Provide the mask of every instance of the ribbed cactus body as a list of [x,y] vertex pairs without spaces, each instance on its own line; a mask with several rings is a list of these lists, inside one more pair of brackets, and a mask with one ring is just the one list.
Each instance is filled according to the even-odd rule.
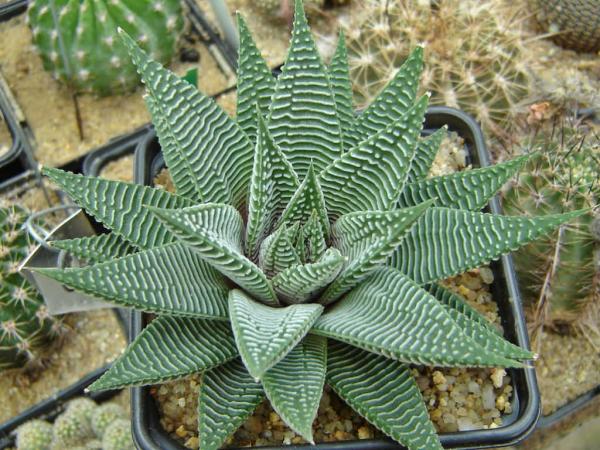
[[[596,301],[598,294],[596,283],[598,268],[595,253],[600,247],[600,243],[595,237],[593,232],[594,212],[586,214],[561,227],[558,231],[521,249],[513,255],[519,276],[520,286],[526,302],[535,306],[543,293],[546,300],[550,302],[550,321],[574,322],[589,301]],[[540,153],[537,157],[533,157],[518,179],[505,193],[503,204],[506,213],[512,215],[523,214],[533,216],[558,213],[576,208],[592,208],[598,204],[600,188],[600,142],[591,135],[585,137],[575,130],[569,129],[552,138],[537,139],[532,148]]]
[[29,239],[27,234],[22,228],[27,216],[25,211],[18,207],[0,208],[0,370],[19,367],[36,358],[37,354],[55,337],[60,327],[59,322],[48,316],[43,300],[35,288],[17,272],[19,265],[26,256],[31,248]]
[[536,15],[538,22],[545,31],[553,34],[551,38],[557,44],[565,48],[586,52],[595,52],[600,51],[600,1],[596,0],[537,0],[535,4],[537,8]]
[[139,82],[139,78],[124,46],[117,37],[118,26],[132,36],[163,65],[170,61],[175,52],[178,37],[184,25],[180,0],[33,0],[28,15],[35,45],[39,51],[46,69],[75,90],[106,95],[132,90]]

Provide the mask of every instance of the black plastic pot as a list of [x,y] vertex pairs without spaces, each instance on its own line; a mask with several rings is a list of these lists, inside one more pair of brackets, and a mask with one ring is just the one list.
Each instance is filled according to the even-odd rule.
[[564,405],[551,414],[541,417],[538,422],[537,428],[543,430],[551,427],[574,414],[584,409],[585,408],[600,395],[600,384],[593,389],[578,397],[574,400]]
[[[13,141],[10,151],[0,157],[0,188],[3,181],[13,177],[29,169],[33,169],[37,164],[33,158],[32,133],[18,107],[12,99],[10,92],[5,92],[0,82],[0,111],[6,119]],[[188,11],[187,17],[192,31],[195,35],[207,48],[221,70],[225,72],[235,72],[237,65],[237,54],[219,35],[206,20],[202,11],[195,0],[183,0],[187,7]],[[14,0],[0,6],[0,22],[6,21],[26,12],[28,0]],[[151,124],[146,124],[135,130],[116,137],[100,147],[87,153],[110,152],[108,149],[123,142],[140,137]],[[68,170],[78,172],[87,155],[84,155],[60,167]],[[227,88],[222,93],[229,92],[233,88]]]
[[[487,448],[515,444],[525,438],[534,428],[540,413],[540,400],[534,368],[509,370],[514,392],[512,400],[513,410],[511,414],[503,416],[503,426],[493,429],[440,434],[441,440],[445,448]],[[490,265],[496,278],[492,286],[492,294],[498,303],[506,338],[522,347],[529,348],[529,341],[512,259],[508,254]],[[185,448],[169,436],[160,425],[158,409],[148,387],[132,388],[132,427],[135,440],[139,448],[146,450],[181,450]],[[468,151],[469,163],[482,167],[490,165],[490,159],[481,130],[475,121],[465,113],[451,108],[441,107],[430,107],[427,114],[424,134],[428,134],[445,125],[464,139]],[[153,132],[141,141],[136,154],[134,170],[136,183],[152,186],[154,177],[165,165],[160,151],[160,147]],[[378,450],[403,448],[390,440],[362,440],[322,444],[316,446],[325,450],[343,449],[348,450],[361,449]],[[133,311],[130,329],[132,340],[140,333],[146,322],[146,317],[141,313]],[[502,213],[498,199],[494,197],[487,208],[494,213]],[[305,449],[309,445],[289,445],[286,449]],[[266,449],[273,449],[282,447],[259,447]]]

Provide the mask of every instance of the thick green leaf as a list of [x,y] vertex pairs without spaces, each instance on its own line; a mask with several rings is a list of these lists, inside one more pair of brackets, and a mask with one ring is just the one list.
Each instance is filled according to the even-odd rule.
[[[271,278],[286,269],[290,267],[301,263],[300,259],[295,250],[290,236],[294,234],[294,229],[290,229],[284,224],[273,234],[269,236],[263,241],[259,255],[259,265],[261,269],[267,277]],[[295,228],[299,228],[297,222]]]
[[423,64],[423,51],[422,47],[416,47],[398,71],[392,81],[379,93],[377,97],[357,119],[355,123],[354,130],[362,141],[374,135],[400,119],[412,106],[415,100]]
[[250,186],[250,193],[248,203],[248,215],[245,245],[247,254],[255,258],[258,252],[260,243],[272,229],[276,221],[299,186],[299,182],[294,170],[281,151],[273,141],[268,131],[259,110],[257,114],[258,126],[258,135],[255,150],[253,171]]
[[323,310],[322,305],[312,304],[305,304],[293,305],[283,308],[273,308],[254,301],[243,292],[239,290],[231,290],[229,297],[229,311],[231,324],[239,352],[246,367],[253,378],[257,380],[262,378],[265,372],[279,362],[306,334]]
[[427,104],[427,97],[423,96],[406,114],[386,128],[343,155],[324,170],[319,177],[329,217],[333,221],[345,214],[356,211],[375,210],[389,210],[395,206],[404,184],[418,140]]
[[252,167],[252,144],[240,127],[210,98],[202,94],[192,85],[150,59],[146,53],[125,33],[121,32],[122,39],[145,84],[149,99],[147,103],[161,144],[163,155],[178,193],[197,202],[227,203],[241,209],[245,204]]
[[275,141],[280,147],[300,177],[305,178],[312,163],[318,173],[331,162],[340,156],[342,149],[342,136],[334,98],[326,69],[322,62],[308,27],[301,0],[296,0],[294,25],[288,54],[277,83],[270,110],[269,128]]
[[296,252],[301,262],[304,263],[308,260],[307,255],[307,250],[305,240],[305,234],[304,227],[300,227],[294,244]]
[[226,320],[228,316],[227,308],[228,286],[222,276],[190,249],[176,243],[136,253],[132,255],[86,267],[61,269],[51,268],[39,268],[34,270],[76,290],[105,299],[114,303],[146,311],[181,316],[199,317]]
[[92,391],[160,383],[209,369],[222,364],[238,356],[235,342],[228,324],[220,321],[163,316],[159,316],[148,325],[127,348],[122,356],[118,358],[109,370],[88,389]]
[[[278,224],[291,224],[295,222],[305,223],[309,219],[315,210],[323,230],[323,235],[327,238],[329,235],[329,220],[322,190],[312,165],[308,169],[306,177],[296,191],[282,214]],[[306,238],[306,232],[303,237]]]
[[341,30],[339,36],[337,47],[329,67],[329,77],[331,84],[342,133],[344,150],[348,150],[357,145],[359,140],[357,134],[353,130],[355,115],[352,103],[352,91],[349,72],[347,51],[345,43],[345,38],[343,30]]
[[330,340],[329,345],[327,381],[339,396],[358,413],[393,439],[412,450],[443,450],[429,416],[419,389],[410,372],[410,368],[403,363],[338,342]]
[[276,306],[278,302],[270,283],[263,272],[250,260],[242,252],[242,242],[243,224],[241,216],[232,206],[220,204],[204,204],[197,206],[181,209],[166,209],[150,208],[173,233],[180,241],[192,249],[214,268],[260,300]]
[[533,359],[534,355],[533,353],[517,346],[504,339],[490,323],[474,309],[467,304],[461,297],[445,289],[438,285],[434,284],[427,290],[446,307],[446,311],[458,325],[462,328],[464,333],[487,350],[512,359]]
[[307,260],[310,262],[314,262],[320,259],[327,249],[327,245],[325,237],[323,233],[323,227],[322,227],[316,210],[313,210],[312,214],[303,228],[305,239],[308,245],[308,251]]
[[263,388],[273,408],[290,428],[299,434],[306,440],[314,444],[312,429],[312,424],[316,416],[323,390],[327,368],[327,340],[320,336],[308,335],[279,362],[265,373],[262,379]]
[[227,437],[236,431],[252,413],[265,397],[261,384],[253,380],[240,359],[237,358],[203,373],[201,381],[198,404],[198,433],[200,448],[204,450],[217,450],[222,446]]
[[530,156],[525,155],[504,163],[498,164],[488,167],[463,171],[451,174],[423,180],[406,185],[399,199],[398,206],[403,207],[412,206],[427,200],[434,200],[434,206],[462,209],[476,211],[484,207],[490,199],[508,180],[512,178]]
[[586,213],[586,211],[576,211],[564,214],[533,218],[521,217],[512,217],[453,209],[431,207],[418,220],[390,258],[389,265],[398,269],[420,284],[425,284],[452,276],[482,265],[520,247],[553,230],[561,224]]
[[429,173],[438,151],[444,136],[448,133],[447,126],[444,126],[432,134],[425,138],[420,139],[416,149],[414,157],[406,181],[407,184],[415,183],[426,178]]
[[53,168],[44,168],[43,172],[89,214],[114,232],[130,242],[143,249],[149,248],[173,242],[174,238],[167,228],[152,214],[144,206],[151,206],[162,208],[181,208],[193,205],[192,201],[183,197],[171,194],[163,190],[139,185],[74,174]]
[[326,290],[320,298],[319,302],[326,305],[338,299],[345,293],[357,285],[379,266],[383,265],[402,240],[412,224],[419,218],[430,205],[430,201],[417,206],[400,210],[386,211],[372,211],[352,213],[343,216],[334,224],[333,231],[334,245],[341,250],[342,254],[348,258],[349,264],[344,268],[335,281]]
[[237,76],[237,112],[236,117],[239,125],[252,142],[256,141],[257,128],[256,105],[263,111],[268,111],[276,83],[271,71],[262,57],[241,14],[237,13],[238,32],[240,40]]
[[408,363],[442,366],[491,366],[522,367],[519,362],[488,351],[469,338],[434,297],[400,272],[391,268],[381,268],[360,285],[351,291],[316,321],[311,332],[348,343],[366,350]]
[[325,253],[321,259],[314,263],[293,266],[276,275],[272,280],[274,290],[282,301],[288,304],[304,303],[314,298],[328,285],[336,278],[343,266],[345,259],[338,250],[334,248],[330,248]]
[[119,235],[112,233],[107,233],[103,234],[49,242],[52,247],[66,251],[80,259],[88,261],[92,263],[103,262],[125,256],[137,251],[136,247],[132,245]]

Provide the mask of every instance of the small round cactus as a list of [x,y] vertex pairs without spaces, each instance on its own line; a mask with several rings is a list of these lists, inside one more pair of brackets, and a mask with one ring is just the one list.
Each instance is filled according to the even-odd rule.
[[46,70],[50,71],[56,79],[60,79],[76,91],[89,92],[105,95],[130,91],[140,83],[137,73],[117,35],[119,26],[132,36],[161,63],[167,64],[174,55],[179,34],[184,26],[180,0],[82,0],[78,1],[60,0],[33,0],[29,9],[28,16],[33,35],[33,41],[41,56]]
[[94,401],[89,398],[85,397],[80,397],[67,402],[66,413],[73,413],[79,415],[91,424],[91,421],[94,414],[98,407],[98,406]]
[[59,333],[62,327],[60,321],[49,316],[41,296],[33,286],[22,276],[18,272],[19,265],[32,249],[30,239],[23,226],[28,214],[25,210],[17,206],[0,207],[0,234],[2,238],[0,242],[0,370],[4,369],[21,367],[28,363],[38,360],[41,352]]
[[101,438],[110,424],[116,420],[126,418],[126,414],[122,407],[114,403],[106,403],[95,409],[91,417],[91,423],[93,431],[98,438]]
[[108,426],[104,434],[102,441],[102,446],[103,450],[133,450],[135,449],[132,438],[131,431],[130,422],[123,419],[118,419]]
[[[524,300],[534,311],[536,323],[565,323],[576,326],[588,304],[599,299],[597,280],[598,269],[594,254],[600,249],[600,243],[593,234],[593,228],[598,218],[590,211],[560,228],[557,232],[524,247],[517,251],[514,256]],[[531,148],[539,153],[522,172],[518,179],[504,192],[503,205],[506,213],[512,215],[522,214],[536,216],[569,210],[573,208],[595,208],[600,202],[600,139],[582,128],[563,127],[558,133],[556,128],[548,134],[543,133],[534,139]],[[546,305],[548,310],[540,306]]]
[[42,420],[32,420],[20,426],[16,432],[16,444],[17,450],[48,450],[51,448],[53,433],[52,435],[53,428],[51,424]]
[[595,52],[600,51],[600,2],[596,0],[535,0],[536,17],[544,32],[552,33],[551,39],[557,44],[565,48],[585,52]]
[[73,446],[81,446],[94,437],[89,418],[86,418],[85,414],[81,414],[76,410],[67,410],[59,416],[56,420],[53,428],[55,445],[62,446],[69,448]]
[[527,96],[532,79],[528,63],[529,54],[523,46],[525,26],[520,16],[506,9],[515,7],[498,1],[482,3],[476,0],[446,0],[438,2],[387,2],[379,0],[364,0],[356,14],[342,23],[346,36],[350,69],[356,103],[359,108],[371,103],[384,86],[394,77],[413,49],[418,45],[424,46],[425,67],[421,81],[422,90],[431,92],[430,104],[444,105],[464,110],[476,117],[486,131],[495,136],[508,139],[513,117],[520,112],[522,100]]

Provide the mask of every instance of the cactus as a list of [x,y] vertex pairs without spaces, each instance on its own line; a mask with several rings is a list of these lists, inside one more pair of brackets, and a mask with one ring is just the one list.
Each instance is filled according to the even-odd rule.
[[33,41],[42,58],[45,69],[51,72],[55,79],[60,79],[76,91],[91,92],[104,95],[130,91],[140,83],[135,68],[128,58],[126,49],[117,37],[118,26],[140,41],[141,45],[163,64],[167,64],[173,57],[179,33],[184,27],[180,0],[134,0],[112,1],[86,0],[33,0],[29,9],[28,16],[33,35]]
[[[566,323],[577,326],[589,302],[600,300],[597,283],[598,265],[595,255],[600,248],[600,242],[594,234],[594,227],[598,222],[594,212],[590,211],[546,237],[524,247],[515,253],[514,257],[524,299],[534,314],[534,324]],[[506,214],[535,216],[563,212],[573,208],[595,208],[600,200],[600,138],[582,127],[564,126],[546,130],[533,139],[531,149],[540,153],[536,158],[531,160],[527,169],[504,193],[503,203]]]
[[100,405],[93,413],[91,417],[91,423],[93,431],[98,438],[101,438],[104,434],[108,426],[118,419],[125,418],[126,414],[122,407],[114,403],[105,403],[107,404]]
[[46,421],[40,420],[32,420],[20,426],[16,431],[16,444],[17,450],[48,450],[51,448],[52,440],[52,425]]
[[2,238],[0,242],[0,370],[20,367],[32,362],[39,362],[42,351],[61,331],[61,320],[51,318],[48,314],[42,298],[35,288],[23,277],[17,272],[19,265],[32,249],[28,234],[22,227],[28,215],[25,210],[17,206],[0,207],[0,233]]
[[118,419],[113,422],[107,427],[102,440],[102,446],[103,450],[134,450],[135,448],[132,440],[130,423],[128,420]]
[[81,446],[94,437],[90,421],[85,414],[81,414],[75,409],[71,410],[67,409],[64,413],[59,416],[56,420],[53,428],[54,444],[61,447],[69,448],[73,446]]
[[565,48],[583,52],[600,52],[600,2],[596,0],[537,0],[533,3],[536,7],[536,17],[539,24],[545,32],[551,33],[551,39],[557,44]]
[[379,0],[365,0],[357,13],[348,21],[342,24],[347,36],[350,71],[356,101],[359,107],[372,101],[383,86],[392,79],[413,48],[418,45],[424,45],[424,58],[426,65],[422,78],[422,90],[432,92],[431,103],[460,108],[475,116],[486,132],[508,140],[507,131],[515,114],[520,111],[521,101],[527,96],[531,79],[527,55],[522,44],[525,28],[520,16],[499,0],[443,0],[436,2],[387,2]]
[[66,412],[77,414],[83,418],[91,424],[91,420],[93,416],[98,408],[96,404],[92,399],[85,397],[80,397],[67,402]]

